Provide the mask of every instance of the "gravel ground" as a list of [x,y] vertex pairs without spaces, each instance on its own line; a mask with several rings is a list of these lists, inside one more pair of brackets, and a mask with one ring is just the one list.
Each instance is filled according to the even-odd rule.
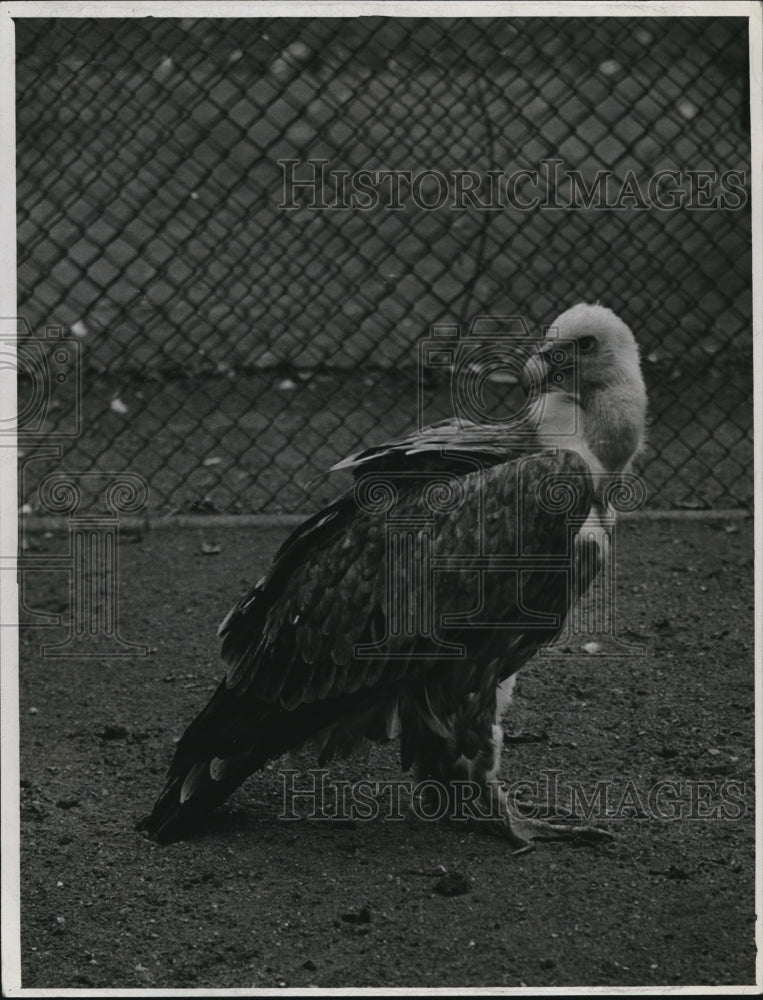
[[[556,657],[534,659],[521,674],[505,728],[535,733],[535,741],[508,743],[501,776],[536,782],[555,769],[562,783],[611,781],[613,842],[588,848],[552,843],[515,857],[502,841],[446,823],[424,822],[406,808],[402,819],[347,823],[280,820],[284,760],[248,781],[197,838],[160,849],[132,829],[161,786],[174,742],[220,675],[215,627],[233,599],[266,568],[284,532],[245,529],[169,531],[125,538],[120,551],[120,627],[123,638],[146,644],[149,655],[120,660],[56,659],[40,654],[40,644],[61,638],[60,630],[28,628],[21,632],[22,962],[24,987],[45,988],[447,986],[694,985],[754,983],[753,664],[753,560],[750,523],[638,522],[621,524],[617,614],[622,638],[646,645],[643,657],[586,656],[577,636]],[[331,769],[330,778],[399,778],[394,744]],[[30,608],[65,611],[61,574],[28,573],[25,598]],[[662,820],[637,807],[660,780],[676,781],[680,818]],[[37,555],[61,550],[61,538],[35,538]]]

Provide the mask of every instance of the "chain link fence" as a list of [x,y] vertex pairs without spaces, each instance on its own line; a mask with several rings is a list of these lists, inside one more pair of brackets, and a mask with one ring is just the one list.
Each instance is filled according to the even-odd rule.
[[[417,344],[436,322],[468,325],[477,314],[522,316],[535,332],[574,302],[599,300],[624,318],[641,344],[651,407],[650,443],[640,465],[652,507],[740,507],[752,503],[752,365],[749,87],[746,20],[733,18],[304,19],[17,19],[17,167],[19,315],[27,326],[20,356],[21,410],[36,432],[24,439],[23,502],[34,511],[38,478],[48,469],[138,472],[150,483],[152,512],[307,512],[337,491],[333,482],[308,485],[336,459],[413,427],[417,419]],[[382,194],[342,207],[341,176],[355,184],[362,171],[389,171]],[[513,177],[509,203],[486,208],[486,186],[475,201],[462,190],[492,173]],[[423,386],[426,417],[450,416],[449,380],[432,374]],[[311,187],[285,188],[285,179],[308,181],[324,169],[326,208],[311,208]],[[61,430],[76,404],[81,421],[67,437]],[[498,378],[486,386],[498,399],[512,388]],[[609,171],[603,205],[595,199],[601,171]],[[447,203],[437,205],[442,185],[434,171],[447,179]],[[389,207],[397,183],[400,207]]]

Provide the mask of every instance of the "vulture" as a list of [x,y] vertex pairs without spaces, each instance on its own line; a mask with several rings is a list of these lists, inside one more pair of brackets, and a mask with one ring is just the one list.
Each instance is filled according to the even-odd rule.
[[354,486],[296,529],[282,545],[266,575],[231,609],[219,628],[227,674],[177,744],[166,782],[151,813],[137,825],[161,844],[192,835],[200,819],[267,762],[314,742],[319,764],[351,754],[362,742],[400,739],[401,768],[449,790],[466,781],[477,787],[485,828],[505,836],[514,850],[527,850],[536,839],[590,839],[609,834],[594,827],[549,822],[516,813],[498,776],[503,734],[501,723],[517,670],[560,633],[571,610],[600,570],[608,548],[612,490],[628,470],[644,439],[646,400],[637,344],[628,326],[607,307],[582,302],[563,312],[526,353],[518,370],[528,398],[520,413],[495,423],[452,418],[346,459],[333,468],[353,470]]

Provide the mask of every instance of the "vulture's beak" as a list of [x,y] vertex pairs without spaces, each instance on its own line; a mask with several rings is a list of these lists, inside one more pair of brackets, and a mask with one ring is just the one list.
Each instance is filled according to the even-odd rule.
[[532,355],[525,365],[520,377],[520,385],[528,396],[532,396],[554,390],[562,390],[569,377],[574,372],[574,350],[571,344],[561,341],[551,341],[540,346],[536,354]]

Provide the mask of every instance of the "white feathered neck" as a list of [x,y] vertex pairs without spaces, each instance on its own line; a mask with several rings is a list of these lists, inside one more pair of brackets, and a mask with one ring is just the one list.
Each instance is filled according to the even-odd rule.
[[594,472],[616,473],[628,471],[634,458],[644,446],[647,397],[640,366],[638,347],[632,333],[625,323],[610,310],[598,305],[578,304],[559,316],[549,330],[547,339],[576,340],[585,337],[596,337],[598,350],[591,358],[579,352],[578,395],[553,389],[541,395],[534,405],[537,432],[542,444],[578,451]]

